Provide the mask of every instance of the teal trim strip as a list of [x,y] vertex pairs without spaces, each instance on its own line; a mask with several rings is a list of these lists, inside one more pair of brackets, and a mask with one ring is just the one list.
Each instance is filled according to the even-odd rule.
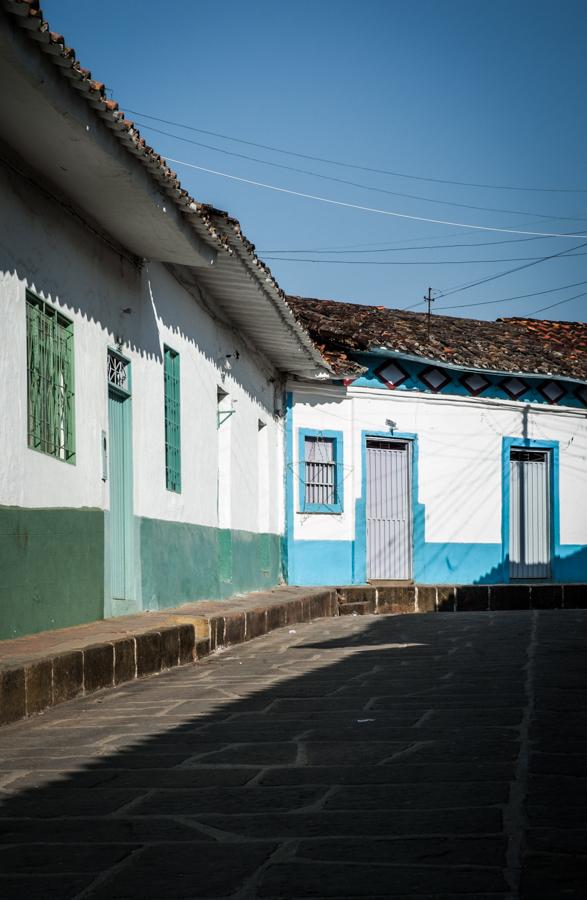
[[[340,514],[343,510],[343,492],[344,488],[343,467],[344,462],[343,451],[343,431],[309,429],[301,428],[298,433],[299,510],[303,513]],[[314,438],[321,438],[333,441],[333,456],[336,469],[335,486],[335,502],[331,504],[311,503],[306,501],[305,491],[306,487],[305,474],[305,441],[307,437]]]

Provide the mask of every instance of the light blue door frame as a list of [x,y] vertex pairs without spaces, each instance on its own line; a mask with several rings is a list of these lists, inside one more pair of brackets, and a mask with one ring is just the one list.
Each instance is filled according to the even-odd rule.
[[369,430],[361,432],[361,495],[356,501],[355,514],[356,530],[353,545],[353,583],[365,583],[367,579],[367,440],[372,439],[388,439],[409,443],[410,464],[411,518],[410,529],[411,577],[416,579],[421,568],[420,557],[424,542],[424,520],[423,509],[418,502],[418,458],[419,454],[417,434],[404,432],[382,432]]
[[512,528],[511,517],[512,500],[511,495],[511,450],[517,448],[549,451],[548,482],[548,531],[549,559],[553,562],[549,577],[558,580],[557,569],[558,561],[561,557],[559,498],[559,441],[537,440],[520,437],[507,436],[502,438],[502,582],[509,582],[511,575],[510,564],[511,532]]

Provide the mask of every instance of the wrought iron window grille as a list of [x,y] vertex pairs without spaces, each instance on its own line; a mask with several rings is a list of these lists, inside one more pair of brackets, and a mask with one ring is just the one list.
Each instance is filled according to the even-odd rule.
[[73,340],[73,324],[53,307],[31,293],[27,291],[26,300],[27,334],[27,432],[28,446],[61,460],[73,463],[75,454]]

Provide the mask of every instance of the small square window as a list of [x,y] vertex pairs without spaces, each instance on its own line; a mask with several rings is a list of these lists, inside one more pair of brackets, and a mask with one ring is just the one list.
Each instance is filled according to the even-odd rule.
[[342,435],[338,433],[307,432],[303,430],[300,434],[300,509],[305,512],[314,512],[337,513],[342,511]]

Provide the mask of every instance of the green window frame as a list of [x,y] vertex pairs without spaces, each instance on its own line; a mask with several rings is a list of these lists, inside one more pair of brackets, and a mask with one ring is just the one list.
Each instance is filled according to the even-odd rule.
[[27,291],[26,297],[27,359],[27,438],[29,447],[70,463],[75,462],[74,383],[73,352],[73,323],[46,302]]
[[166,486],[168,490],[181,493],[181,450],[180,427],[180,361],[179,354],[165,345],[164,350],[164,398]]

